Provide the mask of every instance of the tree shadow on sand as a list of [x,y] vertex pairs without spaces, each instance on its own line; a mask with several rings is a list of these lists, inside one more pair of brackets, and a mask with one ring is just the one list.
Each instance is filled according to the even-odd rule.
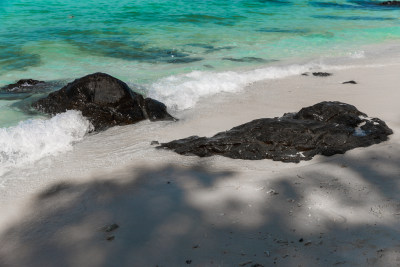
[[[258,264],[265,266],[388,266],[400,265],[400,234],[398,230],[400,215],[399,177],[400,173],[400,149],[386,145],[380,146],[381,154],[370,147],[361,154],[349,153],[328,158],[305,167],[286,169],[274,177],[265,172],[248,172],[251,177],[244,183],[245,175],[230,171],[214,170],[201,164],[186,168],[173,165],[150,169],[132,170],[132,178],[104,177],[85,183],[60,183],[48,188],[36,197],[26,215],[0,236],[0,266],[187,266],[252,266]],[[118,229],[109,228],[113,224],[118,224]]]

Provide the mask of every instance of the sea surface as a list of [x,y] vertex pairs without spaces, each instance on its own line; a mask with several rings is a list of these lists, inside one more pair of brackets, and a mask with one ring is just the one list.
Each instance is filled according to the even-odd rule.
[[0,91],[0,175],[6,171],[24,164],[34,162],[46,156],[59,154],[72,149],[73,144],[83,139],[90,128],[88,121],[78,112],[72,111],[50,118],[31,109],[30,104],[33,100],[61,87],[76,78],[99,71],[108,73],[126,82],[136,91],[163,101],[174,114],[194,107],[199,100],[222,92],[237,93],[248,84],[262,79],[277,79],[315,69],[344,65],[347,59],[355,60],[369,57],[366,46],[400,41],[400,8],[377,5],[378,1],[231,0],[155,0],[117,1],[95,0],[78,1],[64,0],[2,0],[0,4],[0,87],[24,78],[52,81],[48,91],[40,94],[13,94]]

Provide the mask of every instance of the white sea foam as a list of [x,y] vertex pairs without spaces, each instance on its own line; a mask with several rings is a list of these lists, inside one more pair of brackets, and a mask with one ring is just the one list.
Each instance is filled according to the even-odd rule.
[[365,55],[365,51],[361,51],[363,50],[359,51],[356,51],[348,53],[348,55],[350,58],[357,59],[365,58],[366,57]]
[[5,128],[0,128],[0,175],[11,168],[20,166],[24,164],[33,162],[46,156],[53,155],[72,149],[72,144],[77,141],[81,140],[83,137],[92,127],[89,121],[78,111],[71,110],[64,113],[59,114],[49,119],[32,119],[21,122],[16,126]]
[[321,69],[322,66],[314,64],[305,64],[303,65],[276,66],[240,72],[231,71],[219,72],[195,71],[187,74],[172,76],[162,79],[149,86],[148,95],[165,103],[170,108],[177,110],[182,110],[191,108],[203,97],[211,96],[218,93],[225,92],[234,93],[240,91],[247,85],[254,82],[267,79],[275,79],[282,78],[293,75],[297,75],[314,69]]

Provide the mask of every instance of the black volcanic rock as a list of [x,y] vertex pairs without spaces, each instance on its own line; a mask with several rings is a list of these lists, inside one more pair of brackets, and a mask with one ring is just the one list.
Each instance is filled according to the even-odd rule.
[[7,92],[18,93],[24,93],[28,92],[37,91],[38,87],[40,89],[44,86],[45,82],[31,79],[22,79],[16,82],[17,83],[7,85],[1,88],[1,91]]
[[171,115],[167,113],[166,108],[166,106],[162,103],[156,100],[150,98],[146,98],[145,100],[144,98],[144,106],[143,113],[144,111],[146,117],[151,121],[164,120],[175,120]]
[[379,143],[388,139],[388,135],[393,133],[382,120],[375,118],[368,118],[366,114],[359,111],[353,106],[339,102],[322,102],[312,106],[302,109],[297,113],[288,113],[279,118],[263,118],[235,127],[228,131],[219,133],[210,138],[194,136],[161,144],[159,148],[171,149],[182,155],[196,155],[202,157],[217,155],[238,159],[258,160],[263,159],[271,159],[286,162],[298,162],[302,160],[310,160],[314,155],[321,154],[327,156],[345,152],[356,147],[364,147]]
[[354,106],[338,102],[322,102],[309,107],[303,108],[297,113],[293,115],[293,119],[300,120],[312,120],[321,122],[341,124],[347,127],[355,127],[363,121],[359,116],[367,117],[367,115],[357,110]]
[[78,79],[68,84],[59,90],[50,94],[45,98],[39,100],[31,105],[44,113],[54,114],[64,112],[72,109],[82,111],[83,116],[87,117],[91,122],[96,130],[100,130],[117,125],[125,125],[135,123],[148,118],[152,121],[161,120],[175,120],[166,110],[166,106],[160,102],[149,98],[145,98],[141,95],[134,92],[129,88],[127,84],[107,74],[101,73],[94,73]]

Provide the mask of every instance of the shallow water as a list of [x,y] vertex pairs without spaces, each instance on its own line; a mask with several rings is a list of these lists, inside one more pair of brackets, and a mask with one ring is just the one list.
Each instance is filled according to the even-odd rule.
[[246,66],[263,65],[271,61],[303,56],[318,55],[337,54],[354,49],[361,45],[400,37],[399,21],[400,9],[373,5],[368,1],[270,1],[265,0],[207,1],[149,1],[145,0],[135,1],[122,0],[117,3],[101,0],[84,1],[52,0],[37,1],[31,0],[15,0],[2,3],[0,38],[0,84],[8,83],[25,76],[49,80],[54,79],[73,78],[95,71],[107,71],[125,80],[142,84],[157,80],[162,77],[194,70],[224,70]]
[[[330,62],[338,68],[345,64],[343,60],[336,61],[330,58],[341,58],[362,59],[367,57],[363,46],[399,40],[400,34],[399,19],[400,9],[393,7],[381,7],[376,5],[376,1],[281,1],[277,0],[195,1],[146,0],[113,2],[102,0],[81,1],[57,0],[13,0],[0,2],[0,87],[23,78],[31,78],[48,81],[58,81],[47,89],[55,90],[75,78],[98,71],[106,72],[123,80],[136,90],[164,102],[174,113],[194,107],[199,99],[223,92],[233,93],[241,90],[248,84],[259,80],[280,78],[301,73],[313,69],[322,69]],[[4,155],[2,164],[10,157],[8,153],[21,143],[20,136],[14,134],[18,123],[30,119],[42,119],[43,115],[29,109],[30,103],[40,95],[13,95],[0,93],[0,126],[3,133],[15,138],[0,151]],[[64,119],[78,127],[76,117],[68,116]],[[41,154],[45,144],[28,153]],[[51,126],[46,133],[54,136]],[[41,120],[30,125],[42,125]]]

